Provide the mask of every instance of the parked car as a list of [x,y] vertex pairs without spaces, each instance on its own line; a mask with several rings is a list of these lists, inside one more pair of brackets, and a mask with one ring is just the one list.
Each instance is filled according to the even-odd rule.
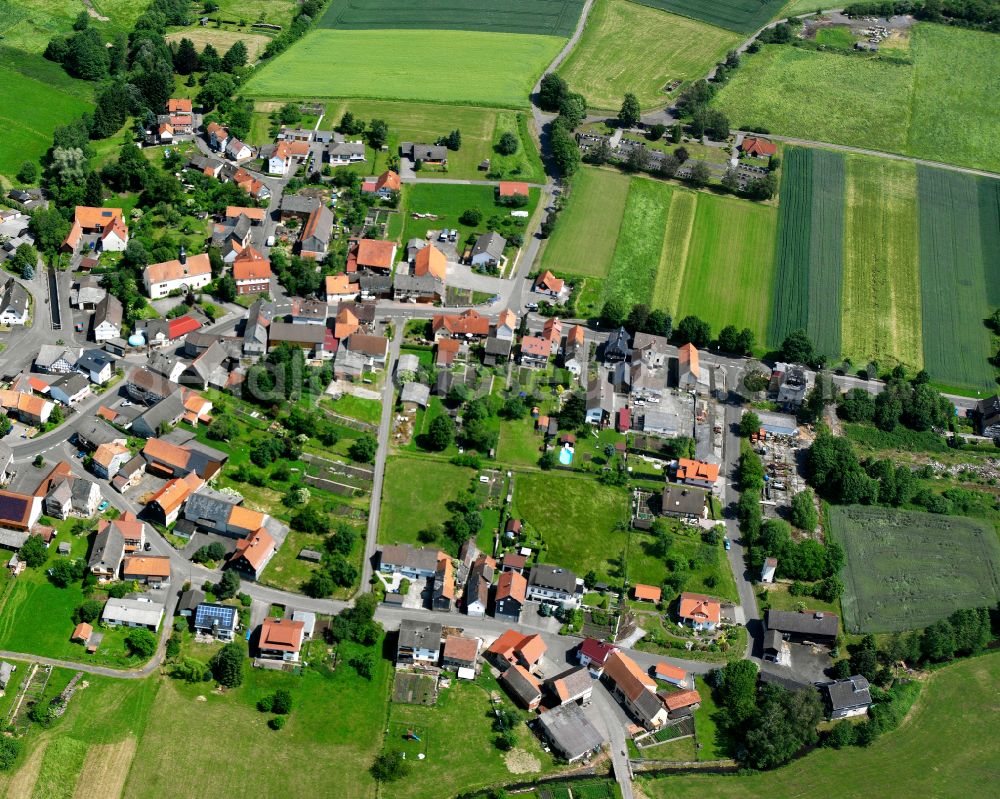
[[99,504],[98,509],[99,512],[104,512],[109,506],[108,500],[104,500]]
[[731,543],[727,536],[723,538],[724,549],[728,552],[731,548]]

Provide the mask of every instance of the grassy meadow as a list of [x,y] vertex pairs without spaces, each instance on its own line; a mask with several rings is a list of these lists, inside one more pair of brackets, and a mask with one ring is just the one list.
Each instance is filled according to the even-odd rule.
[[569,36],[575,28],[585,0],[465,0],[457,4],[451,0],[423,0],[419,3],[401,3],[397,0],[333,0],[317,24],[322,28],[351,29],[424,29],[478,31]]
[[589,277],[605,277],[610,269],[629,190],[630,178],[617,171],[583,167],[574,178],[567,204],[543,252],[542,266],[553,271]]
[[871,358],[899,361],[917,369],[922,367],[921,338],[921,309],[917,217],[917,177],[914,165],[904,162],[848,156],[846,173],[842,324],[842,353],[857,360]]
[[617,297],[623,299],[628,306],[646,300],[652,295],[659,267],[670,200],[673,189],[669,184],[642,178],[634,178],[631,182],[617,243],[605,287],[605,298]]
[[[0,33],[4,45],[30,53],[42,53],[49,39],[58,34],[67,34],[71,32],[73,22],[84,6],[77,0],[3,0],[0,4]],[[145,7],[130,0],[96,0],[92,6],[110,21],[104,22],[91,18],[90,24],[107,35],[128,31]]]
[[[716,103],[738,128],[759,127],[778,134],[889,151],[969,167],[1000,171],[1000,154],[994,144],[996,128],[995,88],[1000,77],[1000,40],[995,35],[920,22],[911,30],[911,63],[894,63],[886,60],[768,44],[757,54],[745,57],[743,65],[717,96]],[[963,77],[959,83],[952,78],[960,73]]]
[[685,274],[689,245],[691,240],[698,203],[698,194],[689,191],[675,190],[672,194],[669,209],[660,266],[654,286],[653,305],[660,308],[673,309],[680,307],[681,292],[685,284]]
[[690,775],[640,779],[639,788],[651,799],[790,799],[816,795],[819,785],[825,794],[843,799],[866,799],[875,796],[963,797],[967,799],[988,799],[995,791],[992,786],[996,771],[995,740],[1000,730],[1000,715],[992,711],[1000,701],[1000,655],[992,654],[955,663],[930,674],[913,709],[899,729],[882,736],[869,748],[819,749],[781,769],[742,776]]
[[558,70],[574,91],[582,92],[591,107],[618,110],[625,92],[634,92],[644,108],[666,103],[665,86],[672,80],[690,81],[701,78],[741,40],[740,35],[696,20],[667,13],[626,0],[598,0],[590,13],[582,38]]
[[[345,30],[316,29],[254,74],[245,87],[248,94],[257,97],[362,97],[518,108],[526,108],[532,86],[563,45],[559,37],[446,30]],[[493,53],[503,54],[501,61],[488,55]],[[442,110],[442,119],[447,120],[447,112]]]

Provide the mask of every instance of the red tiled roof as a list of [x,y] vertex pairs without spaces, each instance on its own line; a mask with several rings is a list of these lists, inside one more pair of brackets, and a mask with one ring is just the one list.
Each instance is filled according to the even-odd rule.
[[[497,601],[510,597],[524,604],[526,596],[527,582],[523,575],[514,571],[506,571],[501,574],[497,585],[496,596]],[[506,557],[504,563],[510,565]]]
[[396,247],[396,242],[371,239],[363,239],[358,242],[357,257],[357,266],[382,269],[391,269]]
[[612,644],[591,638],[586,638],[580,645],[579,650],[580,654],[599,664],[603,665],[606,660],[617,648]]
[[499,182],[498,192],[500,197],[509,197],[517,195],[528,196],[529,190],[527,182],[504,181]]
[[746,153],[754,155],[774,155],[777,150],[776,145],[772,142],[765,139],[754,137],[746,137],[741,144],[741,150]]
[[688,592],[681,593],[678,614],[682,619],[688,619],[698,622],[706,622],[719,623],[721,616],[721,602],[716,598]]
[[660,587],[642,584],[636,584],[633,589],[635,598],[639,600],[659,602],[662,594]]
[[719,465],[706,463],[685,458],[678,458],[677,479],[682,481],[682,479],[703,481],[713,483],[718,479],[719,471]]
[[661,696],[662,701],[669,711],[672,711],[690,706],[700,702],[700,694],[695,690],[688,690],[684,691],[666,693]]
[[168,321],[168,337],[173,340],[199,329],[203,324],[189,315],[184,315]]
[[541,357],[547,357],[551,352],[551,347],[550,343],[541,337],[533,336],[526,336],[521,339],[521,353]]
[[262,623],[261,628],[259,645],[261,649],[298,652],[301,646],[303,636],[304,622],[300,621],[293,621],[287,618],[281,619],[268,618]]

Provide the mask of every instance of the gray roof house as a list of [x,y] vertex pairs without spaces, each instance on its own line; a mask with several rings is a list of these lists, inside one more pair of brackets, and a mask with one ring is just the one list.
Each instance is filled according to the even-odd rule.
[[93,450],[103,444],[118,443],[125,444],[128,438],[101,418],[95,417],[85,421],[77,431],[77,443],[81,448]]
[[421,662],[436,664],[438,659],[442,640],[442,625],[438,623],[425,622],[421,620],[405,619],[400,622],[396,660],[397,664]]
[[446,146],[440,145],[429,145],[420,143],[404,142],[400,144],[400,152],[401,156],[408,158],[415,162],[417,161],[446,164],[448,159],[448,150]]
[[92,573],[103,579],[116,579],[124,554],[125,543],[124,538],[115,524],[107,524],[102,531],[97,534],[88,563],[88,567]]
[[855,675],[849,678],[831,683],[827,686],[831,710],[831,718],[835,720],[865,714],[872,703],[869,681],[863,676]]
[[205,487],[203,487],[188,498],[183,511],[184,518],[189,520],[201,527],[216,532],[226,534],[228,530],[228,520],[233,507],[242,503],[242,498],[237,494],[224,493]]
[[578,602],[582,597],[582,580],[579,584],[574,572],[563,568],[539,563],[531,568],[528,579],[527,600],[550,601],[561,603]]
[[111,339],[120,338],[123,315],[123,307],[120,301],[109,292],[97,305],[92,320],[92,334],[95,342],[102,343]]
[[39,371],[51,374],[66,374],[73,371],[81,354],[80,350],[58,345],[42,344],[39,349],[34,361],[35,368]]
[[134,419],[130,428],[131,432],[145,438],[152,438],[160,434],[161,425],[174,425],[181,419],[185,412],[182,390],[178,389],[161,401],[146,410]]
[[90,381],[80,373],[64,374],[51,384],[49,392],[50,397],[64,405],[75,405],[91,394]]
[[268,335],[268,328],[274,316],[274,305],[258,299],[249,309],[244,325],[243,342],[243,354],[248,357],[262,356],[267,351]]
[[709,492],[699,488],[667,482],[663,490],[661,500],[661,514],[681,518],[701,518],[705,516],[706,500]]
[[158,628],[164,614],[164,605],[148,599],[111,598],[107,602],[101,617],[102,622],[111,626],[124,626],[145,628],[155,632]]
[[780,611],[771,609],[766,612],[766,630],[777,630],[790,640],[797,641],[809,641],[819,643],[832,643],[837,637],[839,626],[839,617],[835,614],[818,611]]
[[474,266],[498,265],[502,263],[504,249],[507,245],[507,240],[495,232],[480,234],[473,247],[470,256],[470,263]]
[[408,404],[418,405],[423,408],[427,407],[430,397],[430,387],[424,384],[414,381],[405,384],[400,393],[399,401],[404,407]]
[[418,549],[407,544],[401,545],[384,545],[380,551],[379,570],[385,573],[391,573],[398,572],[410,579],[427,579],[435,576],[440,555],[439,549],[425,548]]
[[28,316],[29,298],[28,292],[22,285],[12,278],[8,278],[0,295],[0,324],[15,325],[23,325],[27,323]]
[[589,753],[597,751],[605,743],[605,738],[589,720],[581,707],[575,704],[566,704],[542,714],[539,718],[539,724],[543,733],[558,753],[570,763],[580,760]]
[[109,381],[115,372],[115,358],[108,352],[98,349],[86,349],[76,363],[76,369],[94,384],[101,385]]

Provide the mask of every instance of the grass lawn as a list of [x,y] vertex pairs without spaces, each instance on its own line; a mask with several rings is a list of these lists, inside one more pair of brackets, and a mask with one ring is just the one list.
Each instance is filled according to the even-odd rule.
[[628,498],[623,490],[603,486],[591,478],[582,478],[550,472],[546,473],[519,473],[515,478],[514,514],[530,523],[544,539],[546,551],[542,557],[543,562],[563,566],[582,576],[593,568],[600,579],[620,579],[621,561],[625,548],[627,535],[625,531],[616,529],[617,522],[627,520]]
[[0,174],[12,179],[24,160],[37,161],[52,144],[52,134],[56,127],[76,119],[84,112],[92,110],[92,103],[78,94],[79,88],[63,89],[65,83],[89,85],[81,81],[73,81],[63,75],[58,84],[31,77],[18,70],[12,64],[4,63],[0,66],[0,158]]
[[335,413],[375,425],[380,424],[381,412],[381,404],[379,400],[363,398],[344,393],[338,400],[326,400],[323,404]]
[[570,195],[551,236],[545,246],[541,266],[556,272],[594,277],[605,277],[610,269],[629,191],[630,178],[615,170],[605,170],[584,166],[574,178]]
[[917,174],[912,164],[884,159],[850,157],[847,161],[845,197],[844,268],[842,318],[842,352],[859,361],[868,358],[899,360],[917,369],[922,367],[920,272],[918,259],[917,210]]
[[[528,130],[528,118],[526,114],[512,111],[501,111],[496,113],[496,122],[490,149],[487,155],[491,160],[490,175],[500,179],[504,178],[522,180],[528,182],[541,182],[545,181],[544,168],[533,139]],[[520,144],[516,152],[511,155],[500,154],[496,148],[502,136],[508,132],[518,137]]]
[[[81,9],[81,4],[75,0],[7,0],[0,5],[0,31],[5,45],[20,49],[29,54],[40,53],[44,50],[48,40],[57,34],[68,34],[72,32],[72,24]],[[128,32],[137,18],[145,9],[128,0],[95,0],[93,6],[111,20],[105,24],[92,18],[89,24],[99,30],[109,39],[117,32]]]
[[[763,341],[767,329],[773,289],[773,260],[777,215],[775,208],[741,200],[699,192],[690,240],[663,241],[664,258],[669,258],[672,250],[687,251],[687,261],[679,304],[667,309],[679,318],[692,313],[709,322],[715,332],[728,324],[749,328],[755,332],[758,341]],[[681,232],[688,227],[686,211],[678,226]]]
[[[534,141],[527,133],[525,114],[474,106],[450,106],[445,109],[440,104],[388,100],[343,99],[327,102],[324,125],[336,125],[348,109],[357,117],[367,120],[376,118],[385,120],[389,127],[388,152],[376,154],[371,166],[372,174],[382,173],[387,155],[398,153],[399,142],[406,141],[433,143],[440,137],[457,128],[463,137],[459,151],[450,151],[447,177],[459,179],[483,179],[487,173],[478,170],[479,163],[489,157],[495,164],[502,163],[511,169],[521,162],[522,172],[517,178],[532,182],[543,182],[544,174]],[[492,150],[498,131],[507,129],[518,134],[522,144],[517,154],[508,157],[500,156]]]
[[590,14],[583,35],[569,57],[557,70],[573,90],[587,97],[589,106],[618,111],[625,91],[635,93],[644,108],[666,103],[665,86],[673,80],[689,81],[703,78],[712,66],[741,41],[740,35],[696,20],[663,12],[624,0],[598,0]]
[[[492,731],[492,707],[489,696],[491,690],[505,695],[495,680],[486,672],[474,682],[454,680],[451,687],[441,692],[435,705],[428,706],[393,703],[390,708],[386,748],[399,748],[407,753],[407,762],[413,760],[407,780],[407,796],[413,799],[432,799],[451,794],[444,786],[464,790],[530,778],[528,774],[515,778],[505,763],[504,754],[493,744],[497,734]],[[553,757],[543,752],[537,739],[525,725],[517,727],[518,748],[536,759],[540,767],[532,774],[543,775],[557,770]],[[419,742],[404,740],[405,732],[412,729],[422,738]],[[461,745],[457,747],[455,737],[460,729]],[[415,755],[422,751],[427,757],[419,761]]]
[[542,435],[534,430],[534,419],[524,420],[502,420],[500,424],[500,437],[497,455],[498,461],[507,466],[536,466],[541,454]]
[[695,725],[697,741],[702,746],[697,752],[697,759],[703,761],[710,761],[726,757],[725,742],[721,740],[715,717],[719,710],[712,695],[712,690],[706,683],[703,677],[699,676],[695,678],[697,689],[701,698],[700,707],[695,712]]
[[779,770],[743,776],[671,776],[667,778],[639,780],[642,793],[654,799],[785,799],[815,795],[817,785],[823,785],[825,794],[843,799],[864,799],[875,796],[956,796],[978,799],[992,796],[996,762],[994,741],[1000,730],[1000,715],[982,710],[997,703],[997,683],[1000,678],[1000,655],[993,654],[959,662],[931,674],[912,711],[900,729],[883,735],[869,748],[819,749]]
[[471,470],[439,460],[398,455],[387,461],[384,484],[384,498],[380,520],[379,541],[383,543],[408,543],[422,547],[417,538],[417,533],[423,529],[441,524],[451,516],[445,505],[470,487],[474,474]]
[[653,306],[674,311],[680,307],[681,292],[685,284],[685,275],[689,248],[694,226],[699,197],[698,193],[675,189],[671,197],[659,268],[654,286]]
[[631,182],[618,239],[605,286],[605,300],[614,297],[623,299],[627,307],[646,300],[652,295],[660,262],[669,207],[673,188],[668,184],[642,178],[634,178]]
[[[301,593],[303,586],[322,565],[301,559],[297,556],[303,548],[324,552],[324,536],[312,535],[292,530],[270,562],[261,580],[261,584],[275,587],[283,590]],[[348,559],[357,567],[360,573],[363,555],[365,530],[355,528],[356,535],[355,544]],[[338,587],[332,596],[336,599],[346,598],[353,594],[355,585],[344,588]]]
[[[347,31],[323,29],[313,31],[252,76],[245,89],[251,95],[261,97],[287,96],[290,90],[300,97],[364,97],[497,106],[511,108],[526,108],[531,87],[562,46],[563,40],[557,37],[464,31],[426,30],[367,30]],[[502,61],[484,55],[488,53],[503,53]]]

